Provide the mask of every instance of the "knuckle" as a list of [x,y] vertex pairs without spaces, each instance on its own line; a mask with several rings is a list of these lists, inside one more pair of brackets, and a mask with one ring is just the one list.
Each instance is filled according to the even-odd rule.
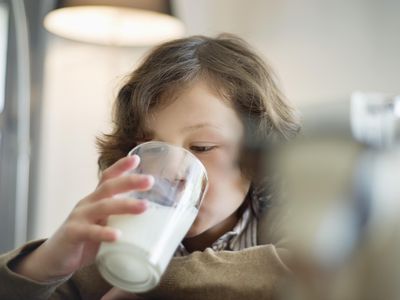
[[99,201],[97,205],[97,210],[102,211],[100,212],[104,212],[108,210],[110,206],[110,199],[104,199],[100,201]]
[[119,200],[113,199],[103,199],[105,200],[101,202],[103,203],[99,203],[99,207],[98,209],[103,215],[106,214],[108,215],[121,213],[132,207],[132,201],[128,199],[117,199]]
[[104,228],[103,226],[95,226],[94,228],[93,226],[90,232],[91,238],[95,240],[97,240],[102,239]]
[[138,178],[136,176],[132,175],[128,176],[125,179],[126,184],[131,187],[131,186],[135,186],[137,184]]
[[64,231],[65,235],[68,239],[72,239],[77,237],[79,228],[75,222],[67,222],[64,226]]
[[132,200],[124,199],[125,200],[121,200],[120,207],[120,208],[124,210],[125,209],[130,208],[132,205]]
[[93,237],[99,235],[97,234],[101,233],[102,227],[98,226],[95,226],[91,228],[90,233],[91,233]]
[[91,196],[88,196],[84,198],[76,203],[74,207],[74,211],[76,209],[79,209],[83,207],[90,197]]
[[105,170],[102,172],[100,179],[101,177],[101,181],[105,181],[105,180],[109,179],[110,175],[109,176],[110,172],[109,168]]
[[81,212],[82,208],[81,207],[77,207],[70,213],[69,218],[71,220],[75,220],[80,219],[82,214]]
[[112,184],[111,186],[110,182],[106,182],[102,184],[100,188],[101,192],[108,195],[112,193]]

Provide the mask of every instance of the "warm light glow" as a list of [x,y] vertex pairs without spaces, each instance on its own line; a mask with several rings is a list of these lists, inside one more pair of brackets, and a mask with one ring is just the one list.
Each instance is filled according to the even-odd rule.
[[47,30],[62,37],[80,41],[98,44],[120,46],[148,46],[172,39],[182,37],[184,33],[184,28],[183,23],[174,17],[159,13],[143,10],[119,7],[101,6],[77,6],[58,9],[53,11],[47,15],[44,21],[44,25]]

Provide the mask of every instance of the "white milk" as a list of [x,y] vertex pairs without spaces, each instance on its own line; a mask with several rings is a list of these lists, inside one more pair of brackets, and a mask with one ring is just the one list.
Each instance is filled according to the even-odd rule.
[[120,229],[122,234],[117,243],[125,243],[133,245],[137,248],[144,251],[149,258],[151,262],[158,264],[160,269],[164,270],[177,247],[189,229],[197,215],[197,209],[193,207],[183,207],[177,208],[164,206],[150,202],[148,208],[144,213],[137,215],[122,215],[109,217],[108,224],[109,226]]
[[102,243],[97,256],[97,261],[100,273],[112,284],[120,288],[133,292],[139,292],[148,290],[152,288],[158,283],[161,276],[165,270],[177,247],[193,223],[198,211],[192,204],[175,207],[164,206],[150,201],[146,211],[138,215],[124,215],[110,216],[108,220],[108,225],[121,230],[122,234],[118,241],[111,243]]

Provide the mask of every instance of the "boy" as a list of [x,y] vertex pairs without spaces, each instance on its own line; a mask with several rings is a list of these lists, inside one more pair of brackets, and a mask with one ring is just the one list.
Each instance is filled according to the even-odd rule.
[[133,189],[150,189],[154,179],[145,175],[119,176],[125,171],[138,165],[138,157],[127,158],[126,154],[139,143],[150,140],[159,140],[185,148],[195,154],[206,167],[209,179],[209,189],[203,200],[198,216],[177,251],[158,287],[140,296],[145,298],[180,299],[239,299],[245,298],[259,299],[272,297],[276,286],[288,271],[282,260],[285,253],[272,244],[265,223],[270,196],[266,188],[269,176],[260,163],[259,149],[264,143],[288,139],[298,132],[299,126],[292,110],[286,102],[275,81],[272,71],[249,47],[244,41],[231,35],[222,35],[216,38],[197,36],[167,42],[153,49],[138,68],[129,76],[119,92],[115,103],[113,131],[98,139],[100,152],[99,163],[101,178],[97,189],[78,203],[62,226],[47,240],[29,244],[23,248],[6,254],[0,258],[0,280],[7,283],[7,288],[0,288],[0,296],[9,299],[28,299],[33,292],[35,299],[60,299],[66,297],[86,299],[98,299],[106,293],[104,299],[117,299],[128,296],[111,288],[99,275],[93,264],[100,242],[118,239],[118,233],[105,225],[108,216],[114,214],[138,214],[146,210],[146,203],[132,199],[116,200],[111,196]]

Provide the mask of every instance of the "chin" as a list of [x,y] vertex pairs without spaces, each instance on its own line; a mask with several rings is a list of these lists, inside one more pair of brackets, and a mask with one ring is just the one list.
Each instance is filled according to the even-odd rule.
[[201,234],[201,233],[205,232],[208,228],[205,224],[198,219],[196,219],[185,236],[185,238],[189,238],[194,237]]

